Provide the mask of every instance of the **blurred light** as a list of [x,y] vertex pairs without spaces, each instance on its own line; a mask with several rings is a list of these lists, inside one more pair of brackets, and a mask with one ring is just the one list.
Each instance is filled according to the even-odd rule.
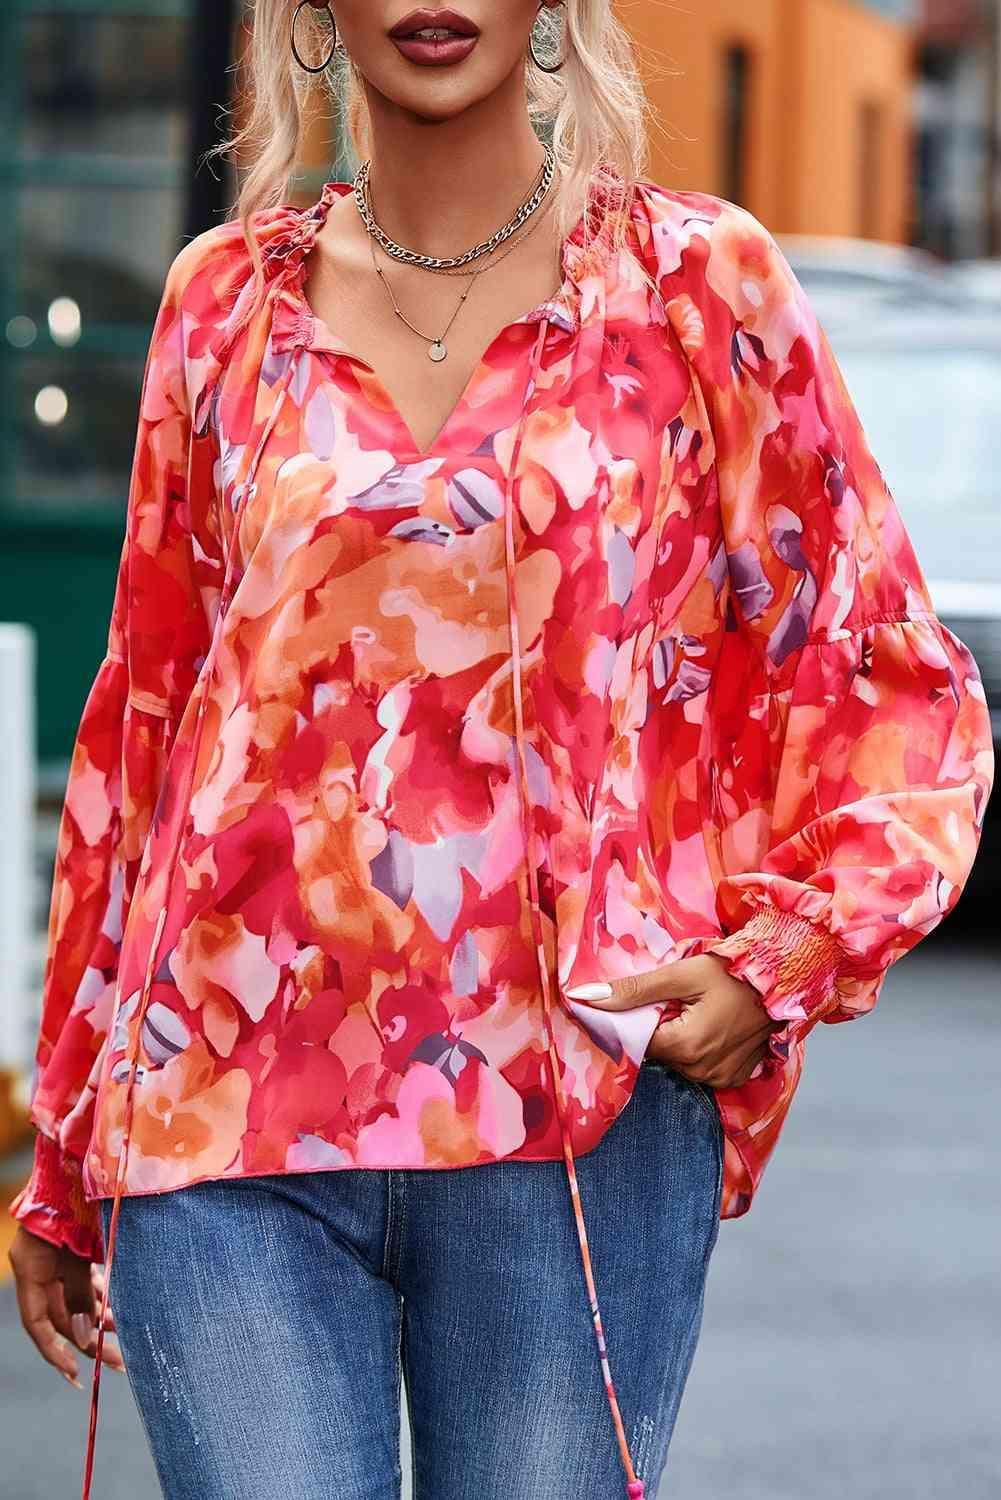
[[50,304],[48,310],[48,322],[50,334],[54,342],[64,346],[73,345],[79,340],[81,332],[81,315],[78,303],[70,297],[63,296],[54,299]]
[[50,385],[41,388],[36,395],[34,403],[35,416],[43,425],[52,426],[60,424],[66,417],[68,410],[68,399],[66,393],[61,387]]
[[34,320],[26,315],[16,315],[8,320],[5,331],[8,342],[16,348],[27,348],[34,342],[37,335],[37,328]]

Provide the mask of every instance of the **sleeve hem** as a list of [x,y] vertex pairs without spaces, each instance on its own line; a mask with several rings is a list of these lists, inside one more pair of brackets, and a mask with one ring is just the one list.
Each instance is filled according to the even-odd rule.
[[840,1003],[836,980],[847,958],[838,940],[823,925],[769,904],[760,904],[746,925],[704,950],[724,960],[730,973],[757,989],[765,1010],[774,1021],[811,1023]]
[[64,1152],[52,1138],[40,1132],[36,1135],[33,1172],[28,1182],[15,1197],[9,1208],[10,1215],[32,1233],[58,1247],[66,1248],[82,1258],[95,1262],[103,1262],[105,1255],[103,1231],[97,1203],[85,1197],[82,1179],[82,1165],[76,1157]]

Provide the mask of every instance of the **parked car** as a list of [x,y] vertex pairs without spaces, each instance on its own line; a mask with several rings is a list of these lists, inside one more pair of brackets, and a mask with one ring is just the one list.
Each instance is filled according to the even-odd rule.
[[950,275],[955,285],[970,301],[994,312],[997,316],[1001,317],[1001,257],[964,260],[953,263],[950,268]]
[[869,319],[929,305],[946,309],[963,304],[963,289],[952,280],[949,267],[926,252],[906,246],[842,236],[788,234],[776,238],[830,335],[843,326],[862,325]]

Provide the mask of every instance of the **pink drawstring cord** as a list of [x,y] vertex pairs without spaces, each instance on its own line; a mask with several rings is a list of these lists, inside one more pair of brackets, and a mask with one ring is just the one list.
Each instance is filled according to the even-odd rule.
[[583,1214],[552,1021],[552,997],[543,934],[537,870],[533,854],[530,787],[524,748],[524,711],[522,694],[520,637],[515,600],[515,559],[512,493],[529,401],[534,391],[549,323],[544,315],[534,349],[522,418],[514,445],[505,490],[505,556],[512,655],[512,678],[515,713],[515,730],[531,907],[548,1040],[548,1056],[580,1252],[606,1394],[627,1481],[626,1493],[630,1500],[642,1500],[646,1490],[643,1481],[637,1478],[629,1450],[608,1357]]

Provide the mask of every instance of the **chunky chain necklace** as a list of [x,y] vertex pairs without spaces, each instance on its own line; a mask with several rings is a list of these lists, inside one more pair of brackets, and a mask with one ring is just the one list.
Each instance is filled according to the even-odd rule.
[[[431,339],[412,324],[402,311],[382,268],[378,265],[374,241],[370,236],[369,241],[373,266],[391,300],[395,314],[416,334],[428,344],[428,357],[435,362],[439,362],[447,357],[445,338],[470,292],[473,284],[480,274],[493,268],[532,234],[544,219],[548,204],[530,228],[518,237],[507,249],[488,264],[473,271],[451,317],[440,335]],[[461,273],[449,271],[442,274],[453,276]]]
[[435,271],[462,266],[489,253],[508,238],[533,214],[545,197],[552,182],[556,165],[555,156],[550,146],[544,146],[545,158],[536,187],[522,203],[509,221],[486,240],[453,257],[435,257],[421,254],[401,245],[388,236],[375,219],[369,203],[368,184],[370,158],[361,164],[354,179],[354,195],[359,214],[368,232],[393,259]]

